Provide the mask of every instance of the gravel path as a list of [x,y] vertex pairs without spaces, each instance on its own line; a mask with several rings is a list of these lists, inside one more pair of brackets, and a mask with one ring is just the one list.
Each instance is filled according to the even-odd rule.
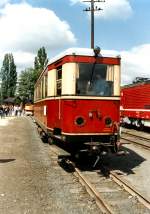
[[102,213],[97,207],[94,200],[87,194],[85,190],[78,182],[71,173],[66,172],[58,165],[56,156],[48,149],[49,145],[41,143],[34,124],[29,118],[21,117],[16,118],[6,118],[0,120],[0,213],[3,214],[65,214],[94,214]]

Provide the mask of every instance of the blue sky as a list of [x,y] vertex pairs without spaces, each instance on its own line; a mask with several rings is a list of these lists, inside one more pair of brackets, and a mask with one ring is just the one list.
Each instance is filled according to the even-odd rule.
[[[150,21],[150,15],[149,11],[150,5],[150,0],[129,0],[132,10],[132,14],[124,20],[125,19],[121,19],[122,14],[120,14],[120,20],[118,16],[117,19],[101,19],[95,18],[95,44],[100,46],[105,49],[127,50],[135,46],[150,42],[150,27],[149,29]],[[69,0],[30,0],[26,2],[28,2],[35,7],[45,7],[53,10],[60,19],[65,20],[69,23],[72,31],[75,35],[77,39],[77,45],[81,47],[90,47],[90,20],[87,16],[88,13],[83,11],[87,6],[83,4],[79,3],[71,5]],[[105,3],[99,3],[100,7],[104,8]],[[106,0],[106,2],[110,2],[112,0]],[[90,6],[90,2],[88,5]]]
[[[45,46],[49,56],[49,58],[63,50],[70,47],[77,47],[90,48],[90,14],[82,10],[91,5],[89,3],[85,3],[81,0],[4,0],[0,0],[0,27],[1,31],[0,38],[0,53],[1,61],[5,53],[12,52],[14,55],[19,71],[20,70],[33,65],[34,57],[40,47]],[[130,82],[137,76],[150,77],[149,71],[150,63],[149,57],[150,47],[150,15],[149,11],[150,5],[150,0],[105,0],[105,3],[98,3],[98,6],[102,8],[103,10],[95,14],[95,45],[99,45],[102,50],[108,50],[117,54],[120,54],[122,58],[122,83],[125,84]]]

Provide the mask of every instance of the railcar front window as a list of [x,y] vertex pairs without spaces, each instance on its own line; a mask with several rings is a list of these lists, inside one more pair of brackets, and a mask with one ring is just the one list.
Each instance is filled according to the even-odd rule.
[[88,63],[79,63],[79,73],[77,79],[77,89],[76,91],[77,95],[81,95],[106,96],[113,96],[113,89],[114,71],[114,67],[110,65],[100,64],[95,64],[95,65]]

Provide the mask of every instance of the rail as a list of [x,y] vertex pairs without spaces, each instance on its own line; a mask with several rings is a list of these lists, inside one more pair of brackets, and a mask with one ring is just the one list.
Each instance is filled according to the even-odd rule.
[[[96,190],[97,186],[95,186],[99,183],[95,184],[92,184],[90,180],[90,179],[87,178],[87,174],[85,177],[84,172],[81,172],[79,168],[76,167],[74,161],[73,163],[70,159],[66,159],[66,163],[67,163],[72,166],[74,170],[74,174],[78,179],[80,183],[84,186],[89,194],[94,198],[97,205],[103,213],[114,214],[115,212],[113,208],[109,202],[107,201],[106,200],[99,191]],[[143,204],[144,207],[150,210],[150,201],[147,199],[141,194],[125,180],[123,178],[113,171],[110,171],[107,167],[106,170],[109,171],[109,176],[113,182],[117,184],[118,186],[123,187],[126,192],[131,195],[137,198],[140,203]],[[59,147],[57,152],[57,147],[52,146],[52,151],[59,156],[60,154]],[[98,173],[97,172],[97,171],[94,171],[94,173]],[[95,174],[95,176],[93,175],[94,178],[97,175]]]
[[141,203],[146,207],[149,209],[150,209],[150,201],[143,196],[133,187],[127,183],[124,179],[119,176],[114,172],[110,172],[110,176],[119,186],[123,186],[125,190],[133,196],[136,196]]
[[150,139],[143,136],[139,136],[132,133],[126,132],[124,131],[121,133],[125,136],[121,136],[121,139],[137,145],[149,150],[150,150]]

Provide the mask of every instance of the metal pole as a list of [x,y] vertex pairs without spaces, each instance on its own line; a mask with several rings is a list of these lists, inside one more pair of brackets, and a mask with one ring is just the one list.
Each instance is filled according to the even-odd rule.
[[104,2],[106,1],[104,0],[85,0],[82,2],[87,2],[91,3],[91,7],[89,8],[87,8],[84,10],[83,11],[89,12],[90,10],[91,14],[91,48],[94,49],[94,13],[95,11],[99,11],[103,9],[97,7],[97,5],[94,9],[94,5],[97,1],[97,3]]
[[94,49],[94,0],[91,0],[91,48]]

